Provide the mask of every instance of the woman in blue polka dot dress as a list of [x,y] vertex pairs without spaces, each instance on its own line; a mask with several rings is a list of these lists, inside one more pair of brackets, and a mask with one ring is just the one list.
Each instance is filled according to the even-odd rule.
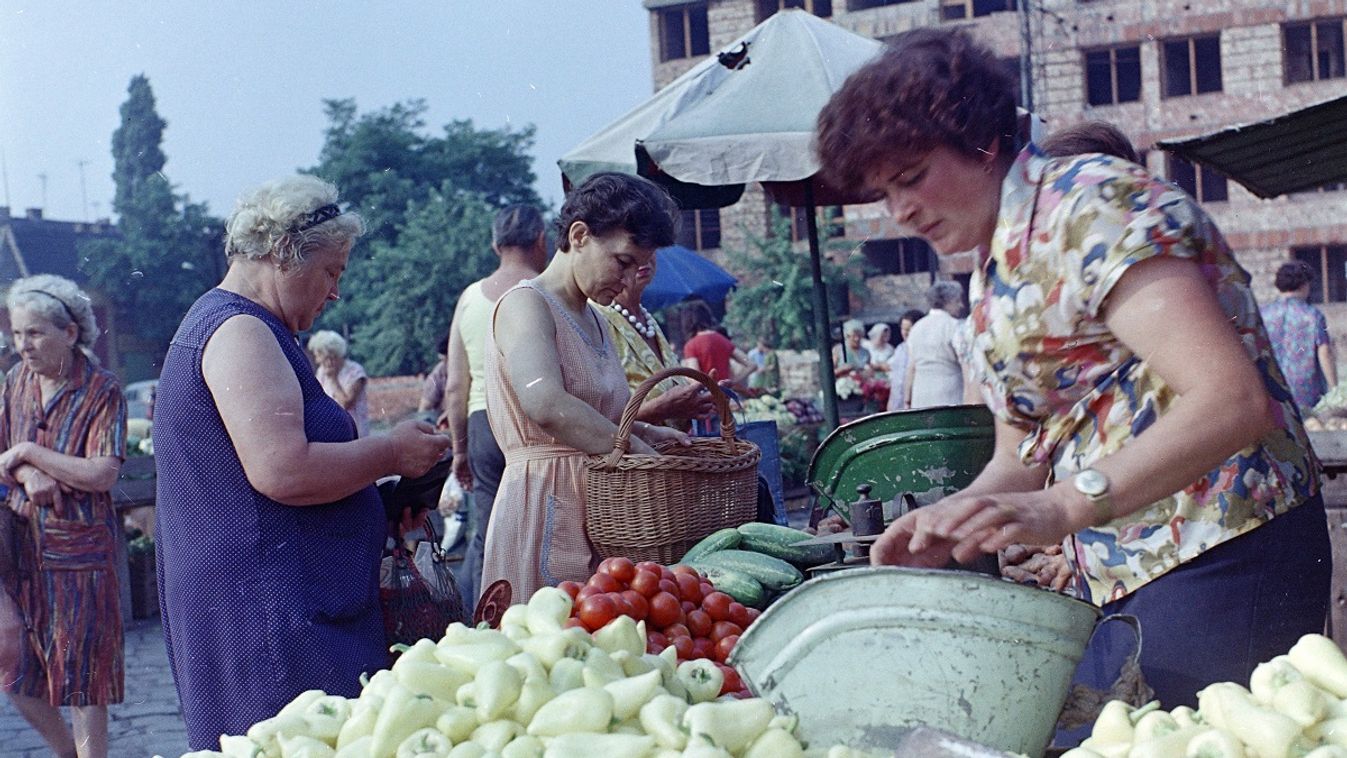
[[170,345],[158,386],[155,427],[158,478],[156,534],[160,599],[169,658],[193,750],[216,747],[221,734],[240,734],[308,688],[353,696],[360,690],[358,675],[382,668],[387,661],[378,592],[378,568],[387,530],[382,505],[372,482],[385,475],[421,476],[434,464],[449,444],[425,422],[405,421],[385,436],[358,438],[351,416],[323,392],[295,335],[310,328],[327,302],[338,299],[338,283],[363,222],[336,204],[336,188],[313,177],[292,177],[264,185],[241,198],[227,226],[228,271],[222,283],[195,302]]

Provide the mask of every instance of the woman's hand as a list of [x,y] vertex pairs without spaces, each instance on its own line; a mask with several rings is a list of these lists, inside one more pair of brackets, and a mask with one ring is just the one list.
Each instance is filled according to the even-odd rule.
[[668,427],[648,424],[638,421],[637,425],[639,437],[653,448],[667,442],[674,442],[683,447],[691,446],[691,440],[687,434],[679,430]]
[[52,507],[58,517],[64,517],[64,500],[61,486],[59,482],[40,470],[30,466],[23,469],[22,482],[27,498],[16,507],[16,513],[25,518],[34,518],[36,507]]
[[680,383],[653,399],[648,399],[643,403],[641,416],[652,423],[656,423],[671,419],[688,419],[704,417],[714,411],[715,407],[709,392],[698,383]]
[[1030,583],[1059,592],[1063,591],[1070,585],[1073,575],[1060,544],[1044,546],[1034,546],[1015,544],[1000,552],[1000,569],[1002,576],[1020,583]]
[[871,549],[871,560],[874,565],[890,564],[926,567],[942,567],[952,559],[961,563],[969,563],[983,553],[991,553],[1015,543],[1051,544],[1089,525],[1081,522],[1082,509],[1070,500],[1066,488],[1055,486],[1046,490],[978,495],[953,495],[929,506],[918,508],[892,523]]
[[394,445],[396,455],[395,470],[400,476],[417,477],[424,475],[442,456],[451,443],[448,437],[436,432],[431,424],[417,420],[408,420],[398,424],[387,435]]

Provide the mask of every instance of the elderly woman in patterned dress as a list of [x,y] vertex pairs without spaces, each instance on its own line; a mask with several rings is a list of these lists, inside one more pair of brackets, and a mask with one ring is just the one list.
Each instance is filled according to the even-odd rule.
[[[5,592],[0,594],[0,616],[12,620],[16,609],[24,629],[5,640],[14,665],[4,672],[5,689],[12,703],[58,756],[107,756],[107,706],[123,700],[123,639],[117,574],[113,560],[118,521],[109,492],[118,477],[125,452],[126,406],[115,375],[99,367],[90,349],[98,334],[89,298],[72,281],[49,274],[17,280],[8,291],[7,304],[15,347],[22,360],[8,374],[0,423],[0,478],[11,488],[7,504],[16,514],[17,576],[7,577]],[[57,709],[62,705],[72,707],[73,735]]]
[[[893,522],[871,553],[875,563],[933,566],[992,552],[1016,542],[1045,545],[1061,540],[1075,572],[1075,592],[1107,612],[1135,614],[1145,630],[1141,669],[1165,708],[1194,703],[1196,691],[1216,680],[1246,681],[1254,665],[1288,649],[1301,634],[1322,630],[1328,596],[1330,563],[1318,468],[1242,269],[1214,224],[1192,198],[1133,163],[1099,153],[1052,159],[1018,135],[1012,83],[995,55],[958,29],[922,29],[899,35],[882,55],[854,74],[820,114],[818,146],[824,168],[841,187],[859,183],[882,195],[894,219],[942,253],[978,252],[971,284],[972,359],[997,422],[994,457],[968,489]],[[1083,669],[1099,662],[1102,649],[1092,644]]]

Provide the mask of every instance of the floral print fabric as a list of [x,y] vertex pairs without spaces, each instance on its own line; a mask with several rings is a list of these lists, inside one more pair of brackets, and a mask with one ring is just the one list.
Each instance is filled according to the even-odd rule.
[[1318,362],[1317,348],[1330,342],[1325,315],[1300,297],[1282,297],[1263,308],[1263,320],[1267,327],[1276,357],[1302,413],[1308,413],[1328,390],[1327,384]]
[[1146,430],[1177,397],[1148,364],[1113,335],[1103,320],[1103,306],[1112,288],[1132,265],[1155,256],[1176,256],[1197,262],[1254,361],[1278,410],[1279,427],[1182,491],[1102,527],[1085,530],[1067,539],[1066,550],[1076,571],[1079,596],[1100,605],[1118,599],[1169,570],[1305,501],[1319,490],[1318,469],[1250,290],[1248,274],[1235,262],[1220,232],[1191,198],[1137,166],[1102,154],[1049,160],[1031,143],[1020,154],[1002,186],[1001,212],[990,250],[971,282],[973,358],[990,408],[1000,419],[1028,432],[1018,452],[1025,465],[1049,465],[1051,481],[1061,481],[1123,447]]

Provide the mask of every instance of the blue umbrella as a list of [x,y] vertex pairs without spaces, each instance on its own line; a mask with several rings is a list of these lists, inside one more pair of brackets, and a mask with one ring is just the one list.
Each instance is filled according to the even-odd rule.
[[714,303],[722,302],[729,291],[737,285],[737,280],[714,263],[692,250],[682,246],[676,245],[657,249],[656,254],[656,270],[653,278],[644,291],[641,300],[644,307],[650,310],[656,310],[695,297]]

